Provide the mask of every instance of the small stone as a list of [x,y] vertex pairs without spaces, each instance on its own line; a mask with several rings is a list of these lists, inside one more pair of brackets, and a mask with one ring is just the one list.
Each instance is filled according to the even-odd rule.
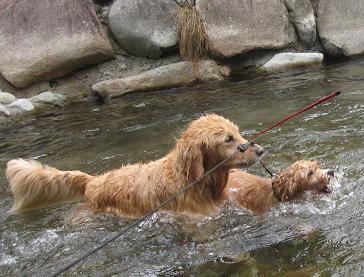
[[266,71],[272,71],[279,70],[285,68],[304,66],[315,64],[321,64],[323,60],[323,54],[319,53],[290,53],[286,52],[288,53],[279,53],[273,56],[269,61],[259,68],[260,69]]
[[9,105],[9,109],[10,108],[14,110],[17,110],[18,112],[25,111],[30,111],[34,109],[34,107],[31,101],[27,99],[19,99]]
[[50,91],[46,91],[30,98],[29,99],[32,103],[37,104],[49,104],[57,106],[63,106],[64,104],[65,97],[64,96],[59,94],[53,93]]
[[1,92],[0,90],[0,104],[4,104],[5,105],[10,104],[15,101],[16,101],[16,97],[15,96],[11,94],[6,92]]
[[144,103],[140,103],[132,106],[135,106],[133,107],[139,108],[144,107],[147,105]]
[[10,116],[10,113],[6,107],[0,103],[0,117],[1,115],[6,116]]

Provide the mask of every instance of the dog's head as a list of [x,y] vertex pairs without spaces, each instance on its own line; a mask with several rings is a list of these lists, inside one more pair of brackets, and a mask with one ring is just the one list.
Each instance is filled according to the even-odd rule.
[[316,161],[300,160],[291,165],[288,170],[294,172],[294,179],[295,183],[300,184],[303,190],[307,190],[317,192],[328,193],[331,191],[328,185],[331,179],[334,175],[334,172],[331,170],[327,170],[321,169]]
[[318,193],[328,193],[331,191],[328,185],[329,185],[330,179],[334,176],[334,172],[331,170],[325,170],[321,169],[316,161],[299,160],[290,166],[290,167],[283,171],[278,174],[273,180],[273,191],[278,200],[283,201],[289,201],[301,195],[305,191],[312,191]]
[[249,144],[247,148],[244,152],[237,151],[240,145],[248,143],[248,141],[241,136],[238,128],[235,124],[221,116],[214,114],[211,114],[201,117],[191,123],[187,129],[182,135],[177,144],[178,151],[183,153],[181,158],[194,173],[193,179],[201,176],[204,172],[225,159],[231,157],[222,167],[229,168],[247,167],[254,164],[264,152],[263,148],[257,144]]

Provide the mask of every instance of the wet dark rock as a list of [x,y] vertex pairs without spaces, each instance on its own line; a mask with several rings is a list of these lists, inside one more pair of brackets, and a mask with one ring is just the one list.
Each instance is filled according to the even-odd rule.
[[91,2],[87,0],[25,0],[21,1],[15,0],[7,0],[0,5],[0,72],[9,82],[18,87],[25,87],[33,83],[62,76],[79,68],[104,61],[112,56],[113,52],[112,47],[97,17]]
[[310,0],[284,0],[285,5],[288,11],[290,20],[293,24],[295,28],[298,39],[304,46],[309,47],[313,46],[316,40],[316,24],[314,12],[312,5]]

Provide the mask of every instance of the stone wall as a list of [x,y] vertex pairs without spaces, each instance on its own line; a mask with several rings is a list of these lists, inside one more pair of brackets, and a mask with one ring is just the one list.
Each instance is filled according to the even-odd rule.
[[[82,86],[89,75],[98,75],[92,80],[87,80],[87,88],[80,90],[91,94],[91,84],[115,78],[120,79],[141,73],[172,62],[179,62],[178,58],[170,58],[178,55],[177,16],[183,5],[194,5],[204,20],[209,44],[209,58],[224,66],[230,66],[234,72],[243,72],[248,69],[279,70],[286,67],[320,63],[323,57],[321,53],[328,59],[353,57],[364,53],[364,0],[231,0],[227,1],[215,0],[198,0],[194,1],[174,0],[88,0],[5,0],[0,2],[0,89],[22,94],[37,94],[36,87],[42,87],[42,92],[54,88],[54,83],[60,80]],[[78,72],[82,68],[90,68],[83,74]],[[166,87],[174,86],[173,82]],[[202,77],[197,79],[208,80]]]

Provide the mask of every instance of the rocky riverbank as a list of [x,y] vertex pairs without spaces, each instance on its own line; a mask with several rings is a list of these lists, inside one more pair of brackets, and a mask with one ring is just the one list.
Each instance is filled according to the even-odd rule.
[[[17,98],[11,103],[1,103],[0,116],[14,116],[22,113],[14,109],[26,104],[25,113],[36,108],[33,96],[48,99],[46,105],[53,105],[49,99],[53,99],[57,104],[78,101],[94,95],[104,98],[114,98],[130,92],[149,91],[223,79],[233,74],[243,74],[247,72],[268,72],[321,63],[326,60],[349,58],[364,54],[364,0],[232,0],[228,2],[217,0],[198,0],[194,1],[176,0],[81,0],[8,0],[0,2],[0,90],[11,93]],[[178,32],[182,26],[192,33],[196,31],[189,22],[179,22],[179,17],[182,9],[194,10],[202,19],[203,38],[207,40],[208,54],[201,61],[183,62],[179,56],[179,46],[187,44]]]

